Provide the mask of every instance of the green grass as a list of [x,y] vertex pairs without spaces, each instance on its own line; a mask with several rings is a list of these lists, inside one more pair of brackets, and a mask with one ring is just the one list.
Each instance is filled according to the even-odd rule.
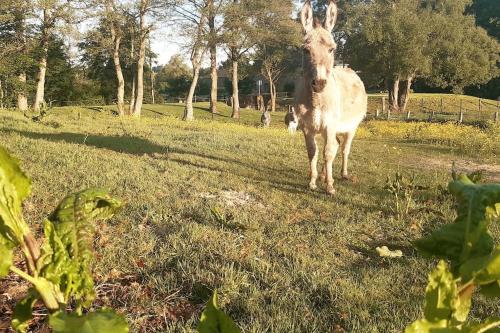
[[[427,275],[436,262],[424,259],[413,250],[410,242],[454,217],[452,200],[438,187],[448,184],[452,160],[465,169],[485,168],[486,181],[496,179],[499,163],[498,124],[483,130],[466,126],[432,124],[422,129],[417,124],[374,121],[363,124],[353,145],[350,169],[356,180],[351,182],[336,180],[337,196],[307,190],[307,160],[302,135],[289,136],[282,123],[283,113],[273,114],[273,125],[267,129],[259,128],[260,113],[243,109],[240,123],[228,117],[230,110],[220,104],[221,115],[212,117],[204,103],[195,109],[196,122],[181,122],[182,106],[173,104],[164,106],[145,105],[142,119],[120,119],[111,115],[110,108],[56,108],[41,122],[35,123],[12,111],[0,111],[0,143],[20,159],[23,168],[33,179],[33,193],[24,207],[30,223],[38,224],[68,192],[94,186],[105,187],[128,202],[125,209],[108,224],[99,226],[96,244],[97,258],[95,275],[98,295],[97,305],[111,306],[126,314],[134,332],[192,332],[202,309],[214,289],[218,289],[221,306],[247,332],[398,332],[421,315]],[[417,174],[418,183],[429,188],[418,193],[411,214],[398,219],[394,211],[394,199],[383,189],[386,177],[398,171]],[[500,304],[480,298],[474,307],[473,317],[479,319],[498,312]],[[403,250],[404,258],[390,260],[379,258],[374,248],[381,245]],[[465,134],[471,145],[459,145]],[[497,240],[500,233],[497,226],[493,233]],[[17,281],[8,280],[5,290]],[[340,174],[338,158],[334,168]]]
[[[500,105],[497,101],[486,99],[480,99],[476,97],[464,95],[448,94],[412,93],[408,102],[407,111],[410,111],[410,119],[415,120],[428,120],[434,110],[433,121],[437,122],[448,121],[458,121],[461,108],[463,112],[463,122],[469,123],[490,121],[495,119],[495,112],[500,112]],[[385,97],[387,102],[387,94],[369,94],[369,116],[374,117],[378,108],[380,118],[386,119],[387,115],[382,113],[382,98]],[[391,115],[391,119],[405,119],[407,115],[405,111],[404,113],[396,113]],[[481,109],[478,108],[481,103]]]

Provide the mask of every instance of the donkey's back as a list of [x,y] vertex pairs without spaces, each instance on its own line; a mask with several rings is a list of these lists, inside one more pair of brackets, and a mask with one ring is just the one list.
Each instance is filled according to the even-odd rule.
[[331,89],[336,91],[332,92],[332,96],[335,96],[336,99],[331,107],[331,112],[335,112],[335,125],[338,133],[345,133],[350,132],[356,129],[364,118],[367,112],[367,96],[364,84],[360,78],[352,69],[346,68],[334,68],[332,72],[333,80]]

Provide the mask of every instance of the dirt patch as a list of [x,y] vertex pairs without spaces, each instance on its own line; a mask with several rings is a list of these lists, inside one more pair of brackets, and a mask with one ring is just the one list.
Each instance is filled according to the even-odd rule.
[[452,161],[448,159],[443,159],[432,157],[414,156],[402,162],[404,164],[411,167],[435,170],[449,170],[451,174],[452,163],[455,162],[455,166],[458,173],[467,173],[467,174],[478,171],[482,173],[485,182],[500,182],[500,164],[484,164],[478,163],[468,160],[456,160]]
[[239,207],[249,205],[255,205],[255,204],[263,206],[260,202],[259,204],[256,199],[249,194],[245,192],[241,192],[230,190],[223,191],[216,193],[200,193],[199,196],[205,199],[214,199],[218,201],[222,204],[227,207]]

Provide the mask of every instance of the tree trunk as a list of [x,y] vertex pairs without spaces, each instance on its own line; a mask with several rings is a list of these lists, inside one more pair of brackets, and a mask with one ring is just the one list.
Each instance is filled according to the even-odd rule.
[[[26,90],[26,82],[27,78],[24,63],[22,69],[18,76],[18,78],[21,88],[17,96],[17,108],[22,111],[26,111],[28,108],[28,104]],[[25,25],[25,17],[24,13],[20,13],[19,20],[18,24],[16,28],[16,34],[18,39],[22,44],[22,48],[21,52],[25,57],[27,54],[26,36]]]
[[218,85],[217,64],[217,60],[216,51],[217,47],[215,25],[215,15],[214,0],[209,0],[208,10],[209,12],[208,16],[209,34],[210,38],[209,42],[210,52],[211,79],[210,107],[210,111],[213,113],[217,113],[217,101]]
[[47,23],[49,18],[48,10],[45,8],[43,14],[44,18],[44,25],[42,31],[41,48],[42,52],[40,61],[39,62],[39,71],[37,79],[37,86],[35,99],[33,107],[35,111],[40,111],[40,107],[44,100],[45,79],[47,66],[48,46],[48,40],[49,36],[48,25]]
[[41,105],[44,101],[44,96],[45,80],[47,64],[47,48],[45,47],[46,48],[42,48],[42,57],[39,63],[39,71],[37,79],[37,86],[35,99],[34,106],[33,104],[34,111],[40,111]]
[[270,101],[269,101],[271,104],[271,112],[274,112],[276,108],[276,89],[272,74],[270,70],[268,69],[267,68],[267,73],[270,91]]
[[122,117],[124,114],[124,90],[125,84],[121,66],[120,61],[119,53],[121,37],[117,36],[114,26],[111,31],[114,47],[113,58],[115,69],[117,80],[117,102],[118,114]]
[[276,87],[274,82],[272,82],[271,85],[271,112],[275,112],[276,110],[276,100],[277,96],[276,91]]
[[238,77],[238,61],[236,60],[232,60],[232,113],[231,117],[237,119],[241,118],[240,117],[240,109],[239,98]]
[[410,77],[406,80],[401,82],[401,86],[399,90],[398,102],[398,106],[400,111],[403,112],[405,111],[408,103],[412,81],[412,77]]
[[118,35],[116,24],[116,20],[113,5],[115,4],[111,1],[106,1],[106,9],[108,17],[111,17],[110,28],[111,35],[113,44],[113,49],[112,56],[114,64],[116,77],[117,77],[117,104],[118,114],[123,117],[124,113],[124,93],[125,83],[120,61],[120,50],[121,36]]
[[143,102],[144,88],[144,79],[143,75],[144,71],[145,53],[147,33],[145,26],[145,9],[147,4],[145,0],[141,0],[140,23],[139,33],[140,35],[140,42],[139,55],[137,63],[137,91],[134,109],[133,116],[140,117]]
[[155,104],[155,92],[154,88],[155,74],[153,70],[152,54],[151,49],[151,40],[152,39],[148,38],[149,44],[150,53],[149,60],[150,74],[151,92],[152,104]]
[[19,74],[18,79],[22,87],[17,96],[17,108],[22,111],[26,111],[28,108],[28,104],[27,97],[25,92],[26,78],[26,74],[24,71]]
[[193,60],[193,77],[191,85],[186,99],[186,103],[184,111],[183,120],[187,121],[191,121],[194,120],[193,105],[193,98],[198,81],[199,77],[199,73],[201,65],[201,61],[200,61],[196,63]]
[[[132,116],[134,109],[135,105],[136,85],[136,73],[134,64],[135,54],[135,48],[134,50],[135,42],[135,28],[132,28],[131,35],[131,50],[130,54],[131,64],[132,78],[132,82],[130,96],[130,102],[128,114]],[[134,23],[131,24],[135,24],[135,21]]]
[[399,78],[395,78],[397,79],[390,80],[388,81],[389,97],[389,105],[390,111],[391,113],[400,111],[399,110],[398,98],[399,92]]
[[0,109],[3,109],[4,107],[3,101],[4,97],[4,93],[2,85],[2,81],[0,78]]
[[217,67],[216,52],[216,47],[211,45],[210,49],[211,71],[211,82],[210,105],[210,111],[213,113],[217,113],[217,103],[218,81]]

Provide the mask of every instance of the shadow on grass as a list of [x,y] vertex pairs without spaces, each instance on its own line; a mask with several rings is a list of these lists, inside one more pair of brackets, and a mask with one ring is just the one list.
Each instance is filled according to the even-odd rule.
[[[307,187],[306,171],[302,172],[288,168],[272,166],[260,166],[235,159],[178,147],[173,147],[157,144],[143,138],[132,136],[114,136],[88,135],[77,133],[45,133],[11,130],[10,131],[28,138],[53,142],[63,142],[90,146],[101,149],[106,149],[121,153],[129,154],[138,156],[149,155],[153,158],[172,162],[189,167],[223,173],[232,172],[230,173],[241,178],[246,178],[252,181],[265,184],[277,190],[295,194],[305,194],[323,200],[334,200],[322,191],[310,191]],[[183,156],[192,156],[226,164],[213,166],[208,165],[201,160],[196,162]],[[376,204],[364,203],[367,209],[376,209]],[[336,197],[338,201],[343,202],[342,198]],[[171,156],[171,154],[177,154],[182,156]]]
[[121,153],[126,153],[135,155],[139,155],[159,153],[165,153],[168,151],[168,147],[161,146],[141,138],[130,136],[109,136],[87,135],[76,133],[42,133],[10,130],[13,132],[28,138],[39,140],[44,140],[54,142],[63,142],[91,146],[102,149],[106,149]]
[[104,108],[102,107],[95,107],[89,106],[85,106],[82,108],[87,109],[93,111],[99,112],[103,112],[104,110]]

